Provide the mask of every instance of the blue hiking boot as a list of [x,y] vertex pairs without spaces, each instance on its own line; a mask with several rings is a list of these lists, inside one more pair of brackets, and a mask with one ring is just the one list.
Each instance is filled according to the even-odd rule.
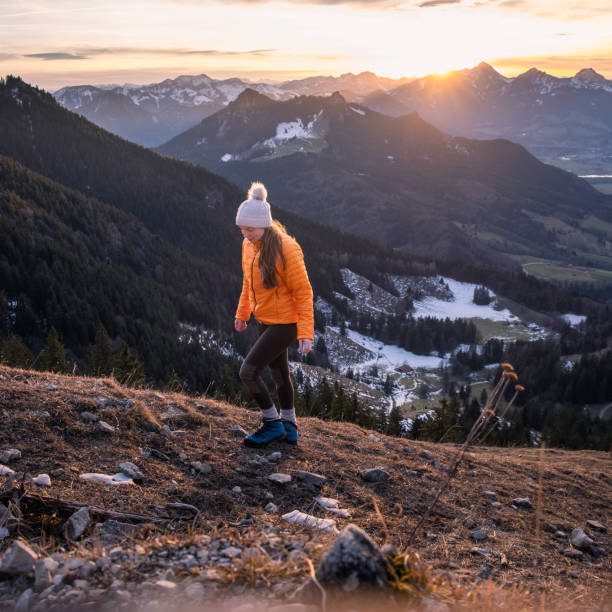
[[244,445],[251,447],[263,447],[274,441],[283,440],[286,436],[285,429],[280,419],[276,420],[264,420],[262,427],[252,434],[244,438]]
[[283,424],[286,435],[284,441],[290,444],[297,445],[298,441],[298,437],[297,426],[294,422],[286,420],[282,420],[282,424]]

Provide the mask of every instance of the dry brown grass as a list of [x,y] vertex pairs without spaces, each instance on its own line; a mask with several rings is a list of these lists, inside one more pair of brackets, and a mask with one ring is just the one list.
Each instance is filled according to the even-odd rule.
[[[297,509],[323,516],[324,512],[314,506],[312,493],[296,481],[282,488],[264,479],[268,473],[306,470],[324,474],[328,479],[320,494],[339,499],[352,513],[352,520],[382,544],[387,539],[402,551],[410,534],[448,474],[427,464],[418,455],[425,448],[442,464],[449,465],[457,450],[453,445],[416,442],[380,435],[380,442],[368,438],[369,432],[351,424],[300,418],[300,445],[296,448],[279,444],[262,451],[245,447],[231,435],[232,424],[239,423],[248,430],[258,426],[259,414],[222,402],[170,393],[122,387],[113,380],[65,376],[0,367],[0,448],[18,447],[24,456],[11,467],[21,472],[52,474],[52,487],[43,493],[64,499],[120,511],[155,515],[165,502],[183,502],[197,506],[202,511],[197,523],[176,522],[177,538],[219,526],[226,531],[246,516],[279,526],[285,533],[308,540],[308,552],[315,563],[335,537],[284,523],[280,517],[263,512],[269,490],[282,513]],[[559,553],[547,525],[553,523],[568,531],[591,518],[609,525],[612,491],[609,455],[600,452],[548,449],[475,447],[468,451],[449,489],[443,495],[418,534],[409,554],[417,552],[430,573],[441,581],[434,594],[445,601],[478,610],[491,610],[491,601],[520,602],[520,608],[546,609],[553,600],[558,611],[603,604],[612,584],[610,556],[593,563],[570,560]],[[79,479],[80,472],[118,472],[120,461],[135,461],[146,475],[143,484],[131,487],[109,487]],[[248,584],[259,579],[282,580],[288,571],[308,575],[307,565],[272,568],[263,558],[243,562],[230,578]],[[489,530],[489,539],[482,544],[493,551],[489,559],[470,554],[473,543],[463,522],[470,517]],[[100,434],[78,417],[82,410],[94,412],[119,429],[112,436]],[[359,471],[379,465],[391,472],[391,480],[376,484],[365,483]],[[276,449],[283,451],[280,463],[255,467],[248,460]],[[185,430],[184,435],[167,438],[149,430],[151,422]],[[100,407],[94,398],[134,401],[132,408]],[[55,534],[37,524],[38,531],[26,535],[48,546]],[[513,497],[529,497],[539,511],[510,508]],[[198,460],[212,465],[211,475],[194,475],[188,463]],[[481,494],[482,489],[496,491],[503,508],[495,510]],[[140,448],[156,449],[168,457],[169,461],[141,458]],[[596,535],[602,546],[612,553],[612,537],[609,533]],[[493,567],[490,581],[477,577],[483,564]],[[169,495],[167,488],[174,481],[178,492]],[[438,536],[434,542],[424,538],[430,532]],[[240,485],[242,493],[232,493],[231,488]],[[349,521],[338,519],[339,528]]]

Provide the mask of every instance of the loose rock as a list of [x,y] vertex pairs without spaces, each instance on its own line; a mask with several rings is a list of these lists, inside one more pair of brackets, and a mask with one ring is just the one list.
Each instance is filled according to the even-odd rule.
[[530,498],[516,498],[513,500],[513,504],[518,507],[528,508],[532,508],[532,504],[529,499]]
[[279,510],[277,505],[271,502],[270,502],[264,507],[265,511],[270,513],[277,514]]
[[379,482],[387,480],[390,478],[390,474],[382,467],[378,466],[370,469],[363,470],[360,474],[362,478],[368,482]]
[[296,477],[305,483],[309,487],[315,490],[323,486],[327,482],[327,478],[319,474],[309,472],[305,471],[296,471]]
[[597,521],[593,520],[587,520],[586,523],[588,527],[597,531],[603,532],[603,533],[607,532],[607,527],[601,523]]
[[480,529],[475,531],[470,534],[470,538],[477,541],[483,541],[487,539],[488,539],[488,535],[487,531],[483,529]]
[[13,470],[2,464],[0,464],[0,476],[9,476],[15,473],[14,470]]
[[51,486],[51,480],[48,474],[39,474],[39,475],[35,477],[32,481],[34,485],[41,486]]
[[267,479],[279,484],[285,484],[290,483],[292,479],[290,475],[281,473],[274,473],[267,476]]
[[282,518],[288,522],[300,524],[306,526],[333,532],[337,534],[336,522],[332,519],[324,519],[312,516],[302,512],[297,509],[283,515]]
[[18,449],[10,448],[12,449],[7,449],[0,451],[0,463],[10,463],[10,462],[21,458],[21,453]]
[[371,538],[361,528],[351,523],[340,534],[331,548],[326,552],[316,573],[318,581],[325,585],[332,585],[340,587],[346,591],[351,591],[360,587],[384,589],[388,587],[387,572],[387,563],[383,554]]
[[115,433],[115,428],[109,424],[104,421],[99,421],[96,427],[97,431],[104,433],[109,434]]
[[90,516],[89,507],[83,507],[71,515],[65,525],[66,534],[69,539],[75,540],[82,535],[90,524]]
[[80,413],[80,417],[83,421],[92,423],[98,421],[100,417],[96,414],[88,411],[84,411]]
[[122,462],[119,466],[120,470],[125,474],[131,478],[136,481],[141,480],[145,477],[144,476],[138,466],[131,462]]
[[483,491],[482,494],[485,498],[495,501],[497,497],[496,493],[492,491]]
[[492,555],[491,550],[486,548],[473,547],[470,549],[470,553],[486,557],[490,557]]
[[0,566],[0,572],[12,575],[16,575],[29,572],[33,570],[37,559],[37,555],[31,548],[21,541],[16,541],[7,549],[2,558],[2,562]]
[[570,536],[570,540],[573,546],[579,549],[584,550],[589,550],[592,546],[594,542],[591,538],[586,535],[584,531],[580,528],[575,528],[572,532]]

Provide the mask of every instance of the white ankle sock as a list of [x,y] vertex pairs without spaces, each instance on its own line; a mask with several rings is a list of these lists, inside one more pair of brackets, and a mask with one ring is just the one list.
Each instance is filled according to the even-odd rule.
[[296,419],[295,408],[288,409],[290,410],[281,409],[281,419],[295,423],[296,423]]
[[261,410],[262,416],[264,420],[277,420],[280,418],[277,410],[275,406],[273,404],[270,408],[263,410]]

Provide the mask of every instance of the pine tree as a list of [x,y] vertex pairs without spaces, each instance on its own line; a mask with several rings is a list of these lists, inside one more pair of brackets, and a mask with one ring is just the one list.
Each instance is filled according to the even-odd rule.
[[402,432],[402,417],[400,408],[394,403],[389,415],[388,421],[387,434],[393,436],[401,436]]
[[39,355],[37,362],[37,369],[62,373],[67,373],[71,371],[71,367],[65,356],[65,347],[60,341],[58,333],[55,327],[51,327],[48,334],[46,344]]
[[95,376],[109,376],[113,367],[113,358],[112,349],[108,335],[103,325],[99,324],[97,328],[94,344],[90,345],[88,352],[88,372]]
[[143,366],[139,359],[132,353],[127,344],[123,342],[118,354],[115,357],[113,366],[113,373],[116,380],[122,384],[133,386],[140,386],[144,381],[144,373]]
[[0,361],[12,367],[25,368],[31,368],[34,361],[34,355],[17,334],[10,334],[0,345]]

